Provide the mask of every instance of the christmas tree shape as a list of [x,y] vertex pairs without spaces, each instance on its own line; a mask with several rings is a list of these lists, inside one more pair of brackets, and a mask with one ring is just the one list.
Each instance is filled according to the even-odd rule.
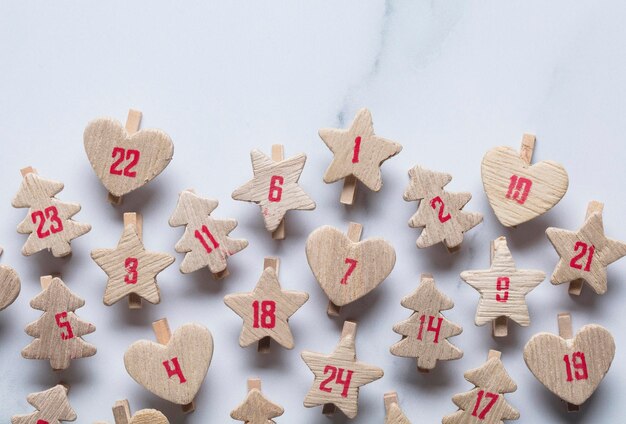
[[60,424],[63,422],[75,421],[77,417],[68,400],[67,395],[68,389],[62,385],[58,385],[45,391],[30,394],[26,400],[38,411],[27,415],[16,415],[11,418],[11,424]]
[[463,353],[460,349],[450,343],[447,339],[462,333],[462,328],[444,318],[440,311],[453,308],[454,304],[451,299],[436,288],[434,278],[427,274],[422,274],[420,284],[414,292],[402,299],[401,305],[415,311],[408,319],[396,324],[393,328],[394,332],[403,335],[402,340],[393,345],[390,350],[393,355],[405,357],[416,357],[418,369],[424,371],[432,369],[436,366],[437,360],[450,360],[462,358]]
[[30,234],[22,249],[22,253],[27,256],[31,255],[45,249],[50,250],[55,257],[62,257],[72,253],[70,244],[72,240],[90,231],[91,225],[79,223],[70,219],[82,209],[78,203],[68,203],[59,201],[54,196],[64,189],[63,183],[39,177],[31,168],[26,168],[22,171],[24,176],[19,190],[12,202],[14,208],[29,208],[27,216],[17,227],[18,234]]
[[442,173],[428,170],[418,166],[409,170],[410,182],[403,196],[405,201],[419,201],[418,211],[409,219],[409,226],[413,228],[424,228],[416,243],[418,248],[424,248],[442,242],[450,249],[458,246],[463,242],[464,233],[482,222],[483,216],[479,213],[472,213],[461,210],[471,200],[471,194],[466,192],[456,193],[447,192],[443,188],[453,179],[450,174]]
[[216,278],[225,277],[228,257],[244,249],[248,244],[248,240],[231,238],[227,236],[237,225],[237,221],[233,219],[215,219],[209,215],[218,207],[218,201],[197,196],[192,190],[186,190],[181,193],[175,210],[169,221],[169,225],[173,227],[186,225],[186,229],[183,236],[175,246],[175,251],[186,254],[180,266],[181,273],[190,273],[205,267],[209,268]]
[[53,370],[62,370],[69,367],[71,359],[93,356],[96,352],[96,348],[92,345],[87,343],[80,337],[95,331],[95,326],[80,319],[73,311],[85,305],[85,301],[69,290],[60,278],[42,277],[42,286],[44,290],[30,301],[30,306],[35,309],[44,311],[43,315],[34,322],[28,324],[25,330],[27,334],[36,338],[22,350],[22,357],[29,359],[49,359]]
[[504,393],[510,393],[517,390],[517,386],[506,371],[500,359],[500,352],[491,350],[486,363],[480,367],[469,371],[464,374],[465,379],[476,386],[473,390],[453,396],[452,401],[460,410],[443,418],[442,424],[468,424],[472,423],[491,424],[500,424],[505,420],[518,420],[520,415],[518,411],[508,404],[504,397]]
[[246,424],[274,424],[273,418],[283,415],[284,410],[281,406],[274,403],[265,398],[261,391],[261,381],[258,379],[248,379],[248,393],[243,403],[233,410],[230,415],[235,420],[242,421]]

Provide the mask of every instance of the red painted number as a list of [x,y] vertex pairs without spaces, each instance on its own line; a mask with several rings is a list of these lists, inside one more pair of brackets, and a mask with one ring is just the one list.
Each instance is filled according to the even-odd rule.
[[496,286],[497,291],[501,291],[504,292],[501,296],[500,292],[496,294],[496,300],[499,302],[505,303],[508,301],[509,295],[510,280],[509,277],[504,276],[499,278],[498,276]]
[[67,320],[67,312],[63,311],[64,312],[57,313],[55,316],[56,323],[58,327],[65,331],[61,331],[61,340],[67,340],[72,339],[74,336],[73,331],[71,325]]
[[[489,392],[485,392],[484,390],[480,390],[477,394],[477,399],[473,411],[471,415],[480,419],[480,420],[484,420],[486,416],[493,407],[497,400],[499,396],[498,394]],[[479,412],[480,406],[484,398],[489,400],[483,409]]]
[[353,152],[352,163],[358,163],[359,161],[359,157],[361,145],[361,136],[357,136],[354,141],[354,147]]
[[[347,370],[330,365],[326,365],[324,369],[324,375],[330,373],[330,376],[323,381],[321,383],[319,387],[320,390],[330,393],[332,392],[332,388],[327,386],[330,383],[334,382],[339,385],[343,385],[343,389],[341,395],[343,398],[347,397],[353,372],[352,370]],[[343,373],[347,371],[347,375],[345,379],[343,377]]]
[[[428,326],[427,327],[427,331],[436,333],[433,340],[433,343],[437,344],[442,323],[443,318],[439,317],[437,320],[437,327],[433,326],[433,322],[435,318],[434,316],[429,316]],[[418,340],[422,340],[423,329],[425,322],[425,315],[420,316],[420,324],[419,331],[417,337]]]
[[282,197],[282,186],[284,182],[284,178],[279,175],[275,175],[271,177],[270,186],[268,196],[268,200],[271,202],[280,202]]
[[133,257],[128,257],[125,261],[125,266],[127,274],[124,279],[126,284],[136,284],[138,277],[138,270],[137,272],[138,264],[138,259]]
[[[56,206],[50,206],[43,210],[38,210],[31,213],[31,219],[33,224],[37,224],[36,234],[40,239],[45,238],[53,234],[63,231],[63,224],[58,214],[58,210]],[[49,229],[44,231],[44,226],[47,220],[51,221]]]
[[[570,382],[574,380],[574,378],[577,380],[588,380],[588,373],[585,356],[583,352],[574,352],[572,355],[571,361],[569,355],[564,355],[563,359],[565,363],[566,370],[567,376],[567,381]],[[572,376],[572,365],[574,369],[574,376]]]
[[532,182],[529,178],[519,177],[516,175],[512,175],[510,178],[510,182],[506,196],[506,198],[511,199],[516,201],[520,204],[524,204],[528,197],[530,190],[532,186]]
[[40,419],[35,423],[38,424],[49,424],[49,422],[41,419]]
[[438,218],[441,223],[445,223],[446,222],[451,218],[451,214],[449,212],[444,215],[444,203],[440,196],[436,196],[438,197],[433,198],[430,203],[431,207],[436,210],[438,206],[439,207],[438,216]]
[[358,261],[354,259],[348,258],[347,257],[343,263],[348,264],[348,268],[341,281],[340,280],[340,284],[347,285],[347,281],[348,279],[351,275],[356,267],[358,263]]
[[[167,360],[162,362],[163,366],[164,366],[166,371],[169,379],[175,375],[178,376],[180,385],[186,382],[186,379],[183,374],[180,366],[177,357],[175,357],[168,361]],[[171,361],[172,366],[169,365]]]
[[[140,156],[140,151],[132,149],[127,150],[123,148],[119,147],[114,147],[112,152],[112,156],[115,160],[112,164],[110,168],[110,174],[117,175],[123,175],[129,177],[136,177],[136,172],[132,169],[138,164]],[[131,160],[122,171],[119,167],[124,160]]]
[[[219,248],[219,244],[210,231],[206,225],[201,226],[202,233],[200,230],[195,230],[195,236],[200,242],[205,249],[207,253],[211,253],[215,249]],[[205,240],[205,234],[209,241]],[[209,246],[209,242],[211,243],[213,247]]]
[[261,302],[255,300],[252,305],[254,310],[254,317],[253,328],[274,328],[276,323],[276,305],[275,301],[269,300],[265,300]]
[[578,240],[575,244],[574,251],[578,252],[580,248],[580,253],[573,257],[570,262],[570,267],[577,269],[583,269],[583,264],[579,263],[582,258],[587,255],[586,263],[584,267],[584,271],[590,271],[591,266],[595,250],[595,246],[593,245],[589,246],[585,243]]

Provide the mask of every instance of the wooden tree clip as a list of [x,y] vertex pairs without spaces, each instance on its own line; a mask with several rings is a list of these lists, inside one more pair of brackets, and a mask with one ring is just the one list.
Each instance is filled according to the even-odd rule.
[[137,412],[131,416],[131,409],[128,400],[117,400],[112,408],[115,424],[169,424],[169,421],[166,416],[159,411],[154,409],[144,409]]
[[267,424],[274,423],[273,418],[283,415],[284,410],[281,406],[270,401],[261,393],[261,380],[257,378],[250,378],[247,382],[248,393],[243,403],[233,410],[229,416],[238,421],[242,421],[248,424]]

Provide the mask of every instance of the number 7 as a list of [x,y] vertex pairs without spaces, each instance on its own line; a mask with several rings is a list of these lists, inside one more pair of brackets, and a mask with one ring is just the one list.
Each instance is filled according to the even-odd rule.
[[348,279],[351,275],[356,267],[358,263],[358,261],[354,259],[348,258],[346,258],[344,262],[344,263],[349,264],[349,266],[347,270],[340,283],[340,284],[347,285],[347,281]]

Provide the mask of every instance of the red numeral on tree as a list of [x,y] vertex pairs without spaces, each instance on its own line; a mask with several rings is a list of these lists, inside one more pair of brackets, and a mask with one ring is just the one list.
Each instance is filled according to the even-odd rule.
[[[323,381],[321,383],[319,387],[320,390],[330,393],[332,392],[332,388],[327,386],[330,383],[334,382],[339,385],[343,385],[343,389],[341,395],[343,397],[347,397],[353,372],[352,370],[347,370],[330,365],[326,365],[324,369],[324,374],[330,373],[330,376]],[[344,372],[348,371],[345,380],[343,377]]]
[[593,245],[589,246],[585,243],[581,241],[577,241],[575,244],[574,251],[577,252],[580,250],[580,253],[579,253],[571,259],[570,264],[571,267],[577,269],[583,269],[583,265],[579,262],[585,255],[589,255],[587,257],[586,263],[584,267],[584,271],[590,271],[591,266],[595,250],[595,246]]
[[[484,420],[489,411],[493,408],[499,396],[498,394],[489,392],[485,392],[484,390],[480,390],[477,394],[477,399],[473,411],[471,415],[480,419],[480,420]],[[479,408],[482,402],[483,398],[489,399],[488,402],[483,409],[479,413]]]
[[62,311],[64,312],[57,313],[55,316],[56,323],[58,327],[65,331],[61,331],[61,340],[67,340],[72,339],[74,336],[73,331],[71,325],[67,320],[67,311]]
[[253,328],[274,328],[276,323],[276,305],[275,301],[269,300],[265,300],[261,302],[255,300],[252,305],[254,312],[254,317]]
[[[433,340],[433,343],[438,343],[438,339],[443,319],[442,317],[437,318],[437,326],[435,327],[433,326],[433,322],[436,317],[432,316],[429,316],[428,326],[427,327],[427,331],[436,333]],[[418,340],[422,340],[423,330],[424,325],[426,316],[422,315],[420,318],[420,325],[417,337]]]
[[449,212],[444,215],[444,203],[440,196],[436,196],[436,197],[432,199],[430,203],[431,207],[435,210],[439,207],[438,216],[438,218],[441,223],[445,223],[446,222],[451,218],[451,214]]
[[[112,164],[110,168],[110,174],[117,175],[123,175],[129,177],[136,177],[136,172],[132,169],[138,164],[140,156],[140,151],[132,149],[127,150],[123,148],[119,147],[114,147],[112,152],[112,156],[115,160]],[[131,160],[124,169],[119,169],[119,167],[124,160]]]
[[280,202],[282,198],[282,186],[284,182],[284,177],[279,175],[275,175],[271,177],[270,186],[268,196],[268,200],[271,202]]
[[347,270],[342,279],[340,282],[340,284],[346,285],[349,277],[350,277],[356,267],[358,263],[358,261],[354,259],[348,258],[346,258],[344,262],[344,263],[349,265]]
[[[583,352],[574,352],[572,355],[571,361],[569,355],[564,355],[563,359],[565,363],[567,376],[567,381],[570,382],[575,378],[577,380],[584,380],[588,379],[588,373],[585,356]],[[572,376],[572,365],[574,369],[574,376]]]
[[497,293],[496,296],[496,300],[499,302],[505,303],[508,301],[509,295],[510,281],[509,277],[504,276],[497,278],[496,287],[497,291],[503,291],[503,294]]
[[[58,210],[56,206],[51,206],[41,210],[33,211],[31,214],[31,219],[33,224],[37,224],[36,234],[40,239],[45,238],[53,234],[63,231],[63,224],[58,214]],[[44,225],[47,220],[51,221],[51,224],[48,230],[44,231]]]
[[[166,371],[169,379],[175,375],[178,376],[180,384],[185,383],[186,379],[183,374],[177,357],[175,357],[168,361],[163,361],[162,363]],[[170,362],[173,364],[170,367]]]
[[41,419],[38,419],[37,423],[35,424],[49,424],[49,422]]
[[532,182],[530,179],[523,177],[519,177],[516,175],[512,175],[510,178],[510,182],[506,196],[506,198],[515,200],[520,204],[524,204],[528,197],[530,190],[532,186]]
[[361,136],[357,136],[354,141],[354,147],[353,152],[352,163],[358,163],[359,161],[359,157],[361,145]]
[[138,259],[133,257],[128,257],[125,261],[125,266],[127,274],[124,279],[126,284],[136,284],[138,277],[138,270],[137,272],[138,264]]
[[[219,244],[205,224],[201,228],[202,232],[195,230],[195,236],[200,242],[205,249],[207,253],[211,253],[215,249],[219,248]],[[203,235],[207,235],[206,236],[213,247],[211,247]]]

